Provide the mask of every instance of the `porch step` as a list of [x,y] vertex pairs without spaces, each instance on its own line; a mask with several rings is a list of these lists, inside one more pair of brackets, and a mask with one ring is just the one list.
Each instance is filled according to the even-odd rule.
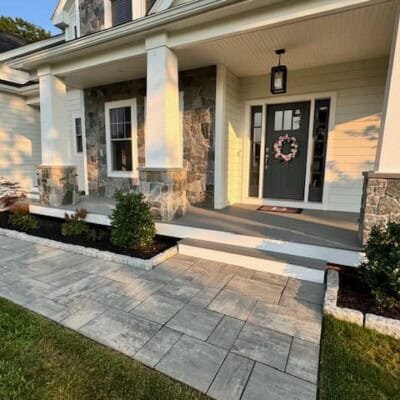
[[184,239],[178,245],[180,254],[238,266],[251,269],[290,277],[319,283],[323,283],[327,261],[313,258],[308,258],[286,254],[266,251],[244,247],[222,244],[200,240]]

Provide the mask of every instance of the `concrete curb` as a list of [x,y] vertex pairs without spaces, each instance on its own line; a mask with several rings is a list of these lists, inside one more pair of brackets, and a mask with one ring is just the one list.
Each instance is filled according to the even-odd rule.
[[347,308],[342,308],[337,306],[337,302],[339,286],[339,273],[334,270],[327,270],[327,281],[326,285],[327,287],[324,300],[324,314],[333,316],[338,319],[353,323],[389,336],[391,336],[400,339],[400,321],[371,314],[366,314],[364,319],[364,314],[360,311]]
[[69,244],[39,237],[16,231],[0,228],[0,235],[15,239],[23,240],[24,241],[70,252],[100,259],[106,261],[110,261],[123,264],[145,270],[151,270],[157,265],[178,254],[178,246],[172,247],[148,260],[141,259],[114,253],[76,245]]

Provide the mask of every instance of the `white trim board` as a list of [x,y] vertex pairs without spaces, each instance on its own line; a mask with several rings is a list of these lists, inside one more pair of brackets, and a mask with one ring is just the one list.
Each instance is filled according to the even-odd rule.
[[[221,231],[157,222],[156,227],[158,234],[173,237],[194,239],[260,250],[292,255],[295,256],[324,260],[329,263],[357,267],[364,261],[364,253],[358,251],[335,248],[277,240],[269,238],[257,237],[242,235]],[[30,205],[30,213],[59,218],[64,218],[65,213],[69,210],[34,205]],[[109,226],[110,222],[109,217],[105,215],[89,213],[87,217],[87,222]]]

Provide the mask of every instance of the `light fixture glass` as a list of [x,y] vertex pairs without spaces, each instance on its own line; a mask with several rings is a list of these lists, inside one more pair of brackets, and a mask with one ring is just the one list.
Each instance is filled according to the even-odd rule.
[[280,49],[275,51],[278,56],[279,54],[279,62],[278,66],[272,67],[271,72],[271,94],[281,94],[286,93],[287,87],[287,68],[285,65],[281,65],[280,61],[281,59],[281,55],[285,53],[285,49]]

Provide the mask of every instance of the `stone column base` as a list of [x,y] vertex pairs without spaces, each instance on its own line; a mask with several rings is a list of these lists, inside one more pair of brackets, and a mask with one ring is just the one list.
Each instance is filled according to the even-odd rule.
[[369,237],[371,230],[374,225],[385,225],[389,220],[400,221],[400,174],[391,174],[368,172],[364,172],[364,183],[363,196],[360,217],[360,221],[359,236],[362,244],[365,245]]
[[53,206],[55,207],[63,205],[72,205],[77,204],[79,194],[77,174],[77,168],[74,166],[39,166],[37,169],[37,175],[39,192],[40,204],[44,206]]
[[167,168],[140,168],[139,173],[140,179],[139,190],[145,197],[147,202],[150,204],[152,212],[156,219],[164,221],[171,221],[178,217],[185,215],[187,210],[186,181],[186,172],[184,169],[176,168],[171,169]]

